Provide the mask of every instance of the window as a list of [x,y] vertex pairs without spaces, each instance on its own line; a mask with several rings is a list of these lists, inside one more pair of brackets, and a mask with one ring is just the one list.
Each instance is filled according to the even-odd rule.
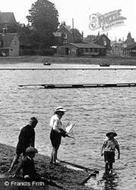
[[85,52],[89,52],[89,49],[87,48],[85,48]]

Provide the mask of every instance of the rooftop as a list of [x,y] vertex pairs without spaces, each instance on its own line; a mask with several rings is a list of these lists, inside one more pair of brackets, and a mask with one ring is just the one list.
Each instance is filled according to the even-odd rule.
[[16,19],[15,21],[14,13],[10,12],[0,12],[0,24],[16,24]]
[[106,47],[99,45],[98,45],[94,43],[69,43],[72,45],[78,48],[102,48],[102,49]]

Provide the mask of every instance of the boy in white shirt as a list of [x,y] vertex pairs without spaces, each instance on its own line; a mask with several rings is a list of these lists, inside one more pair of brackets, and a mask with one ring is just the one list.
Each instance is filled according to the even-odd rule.
[[50,163],[52,164],[56,164],[57,159],[57,155],[59,147],[61,143],[61,139],[62,135],[64,137],[68,136],[66,132],[63,129],[63,127],[61,119],[63,116],[66,110],[61,107],[57,107],[55,111],[53,116],[51,117],[50,122],[51,131],[50,134],[50,138],[52,146],[51,160]]
[[104,156],[105,166],[105,173],[108,174],[111,172],[112,174],[113,164],[115,161],[115,150],[119,151],[118,152],[118,159],[120,159],[120,149],[118,141],[113,137],[117,136],[117,133],[113,130],[107,133],[106,134],[106,135],[108,138],[103,144],[101,151],[101,156],[105,155]]

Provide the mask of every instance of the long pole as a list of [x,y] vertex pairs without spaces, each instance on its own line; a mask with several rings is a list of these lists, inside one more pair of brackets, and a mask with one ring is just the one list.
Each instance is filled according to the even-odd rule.
[[74,29],[74,18],[72,18],[72,32],[73,38],[73,42],[75,42]]

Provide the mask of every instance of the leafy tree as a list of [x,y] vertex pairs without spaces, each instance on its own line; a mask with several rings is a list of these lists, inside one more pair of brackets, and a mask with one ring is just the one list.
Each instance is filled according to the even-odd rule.
[[18,27],[18,33],[20,40],[21,43],[25,43],[25,44],[29,43],[29,39],[31,35],[30,32],[29,27],[25,25],[21,24],[19,24]]
[[37,40],[37,43],[39,47],[39,49],[47,48],[54,44],[54,38],[53,31],[54,33],[57,29],[59,23],[58,20],[58,12],[56,9],[54,4],[47,0],[37,0],[34,4],[33,2],[31,9],[29,10],[29,14],[27,17],[28,21],[31,25],[33,32],[33,36],[36,36],[35,40]]

